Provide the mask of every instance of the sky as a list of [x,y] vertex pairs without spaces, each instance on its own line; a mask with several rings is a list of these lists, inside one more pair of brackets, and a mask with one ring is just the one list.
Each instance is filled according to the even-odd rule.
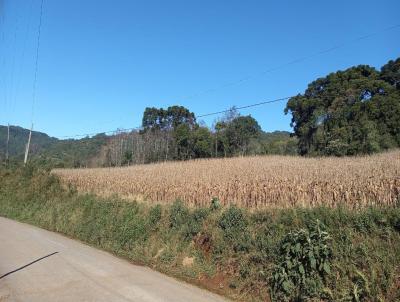
[[[400,56],[400,27],[388,28],[399,24],[400,1],[341,1],[234,1],[164,1],[44,0],[38,57],[36,89],[34,88],[35,68],[41,0],[0,0],[0,125],[11,124],[29,128],[33,120],[34,129],[59,138],[80,134],[93,133],[140,126],[143,111],[147,107],[167,107],[173,105],[183,105],[198,115],[303,93],[309,83],[332,72],[360,64],[365,64],[379,68],[389,60]],[[254,116],[265,131],[284,130],[290,131],[290,115],[284,115],[286,101],[240,110],[241,114]],[[220,116],[216,115],[201,119],[208,127]]]

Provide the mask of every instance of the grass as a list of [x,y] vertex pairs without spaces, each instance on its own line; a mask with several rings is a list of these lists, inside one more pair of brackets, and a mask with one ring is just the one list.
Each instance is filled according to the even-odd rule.
[[181,199],[189,206],[208,206],[211,199],[216,198],[224,205],[235,205],[252,209],[326,206],[331,207],[344,206],[354,209],[372,206],[396,206],[400,192],[400,150],[370,156],[339,158],[304,158],[293,156],[270,156],[199,160],[183,162],[171,162],[119,168],[81,169],[59,169],[53,171],[67,184],[72,184],[81,192],[92,192],[105,197],[115,194],[133,200],[166,203]]
[[[239,301],[293,301],[399,301],[400,294],[400,209],[372,207],[356,211],[338,207],[334,209],[325,207],[281,209],[268,209],[251,212],[237,207],[221,207],[216,200],[207,207],[192,209],[178,201],[170,205],[155,205],[126,201],[116,198],[102,198],[87,194],[78,194],[73,187],[65,188],[58,179],[47,172],[28,169],[0,171],[0,215],[31,224],[67,235],[130,260],[135,263],[143,264],[165,273],[201,286]],[[319,253],[314,255],[316,266],[307,260],[310,249]],[[329,273],[325,271],[324,265],[329,266]],[[315,229],[316,222],[322,227]]]

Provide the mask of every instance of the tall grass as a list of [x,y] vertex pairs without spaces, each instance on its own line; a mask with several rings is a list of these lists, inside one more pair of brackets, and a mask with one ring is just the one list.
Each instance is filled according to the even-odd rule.
[[183,162],[171,162],[119,168],[79,169],[59,169],[53,171],[66,183],[72,184],[83,192],[94,192],[103,196],[115,194],[134,200],[145,200],[159,202],[171,202],[179,198],[190,206],[204,206],[214,197],[218,198],[223,205],[232,204],[254,209],[273,207],[286,208],[300,206],[310,207],[319,206],[335,207],[339,205],[344,205],[351,208],[360,208],[370,206],[395,206],[399,200],[400,190],[400,150],[371,156],[339,158],[307,158],[283,156],[268,156],[237,158],[200,160]]

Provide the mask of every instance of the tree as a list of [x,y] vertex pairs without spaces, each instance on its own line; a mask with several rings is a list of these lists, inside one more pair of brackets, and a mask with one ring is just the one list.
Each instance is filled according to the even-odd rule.
[[192,136],[190,127],[186,124],[179,124],[174,131],[174,137],[176,144],[177,150],[176,154],[176,158],[182,160],[186,159],[191,158],[192,152]]
[[211,157],[212,153],[212,143],[213,141],[212,136],[210,130],[206,127],[199,127],[193,131],[193,151],[195,158],[204,158]]
[[163,108],[158,109],[154,107],[147,107],[144,112],[143,114],[142,123],[142,127],[146,130],[151,129],[155,130],[159,130],[164,128],[165,118],[166,113]]
[[391,60],[381,68],[381,73],[380,78],[394,86],[396,89],[400,90],[400,58],[397,58],[395,61]]
[[184,124],[193,127],[196,123],[195,115],[186,108],[182,106],[170,106],[166,110],[162,108],[158,109],[154,107],[147,107],[144,112],[142,120],[142,126],[145,131],[150,129],[155,130],[162,130],[164,131],[176,129],[179,125]]
[[329,74],[327,77],[318,79],[310,84],[304,93],[290,99],[285,109],[285,113],[292,113],[291,125],[298,139],[298,145],[299,153],[303,155],[344,155],[367,154],[400,145],[400,118],[400,99],[399,92],[395,87],[395,82],[393,74],[388,72],[389,68],[393,71],[397,68],[394,64],[390,64],[390,68],[385,66],[386,79],[375,69],[366,65],[362,65],[350,68],[344,71]]
[[261,128],[258,123],[254,118],[250,116],[241,116],[237,117],[230,122],[227,126],[225,132],[229,145],[230,150],[233,155],[238,152],[243,156],[246,152],[247,146],[252,138],[256,138],[261,132]]
[[196,124],[195,114],[191,112],[186,108],[182,106],[172,106],[167,108],[165,120],[166,118],[166,125],[167,125],[169,129],[174,129],[180,125],[185,124],[183,125],[187,125],[189,128],[193,128]]

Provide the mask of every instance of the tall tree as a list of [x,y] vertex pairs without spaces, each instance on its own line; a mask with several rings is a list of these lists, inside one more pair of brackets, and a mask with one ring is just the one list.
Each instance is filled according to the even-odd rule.
[[370,153],[400,145],[400,101],[399,92],[395,87],[394,82],[382,79],[382,74],[375,69],[364,64],[347,70],[329,74],[327,77],[318,79],[310,84],[304,93],[290,99],[285,109],[285,113],[292,113],[292,119],[291,124],[298,139],[299,154],[320,155],[351,155],[363,153]]
[[142,127],[146,130],[152,129],[153,130],[171,130],[176,129],[179,125],[184,124],[188,125],[189,127],[193,127],[196,123],[195,115],[186,108],[182,106],[170,106],[166,110],[162,108],[158,109],[153,107],[147,107],[144,112],[142,120]]
[[232,154],[239,153],[244,156],[251,139],[257,137],[261,132],[261,128],[258,123],[254,118],[250,116],[239,116],[234,119],[227,125],[225,130],[225,134],[229,143],[230,151]]

